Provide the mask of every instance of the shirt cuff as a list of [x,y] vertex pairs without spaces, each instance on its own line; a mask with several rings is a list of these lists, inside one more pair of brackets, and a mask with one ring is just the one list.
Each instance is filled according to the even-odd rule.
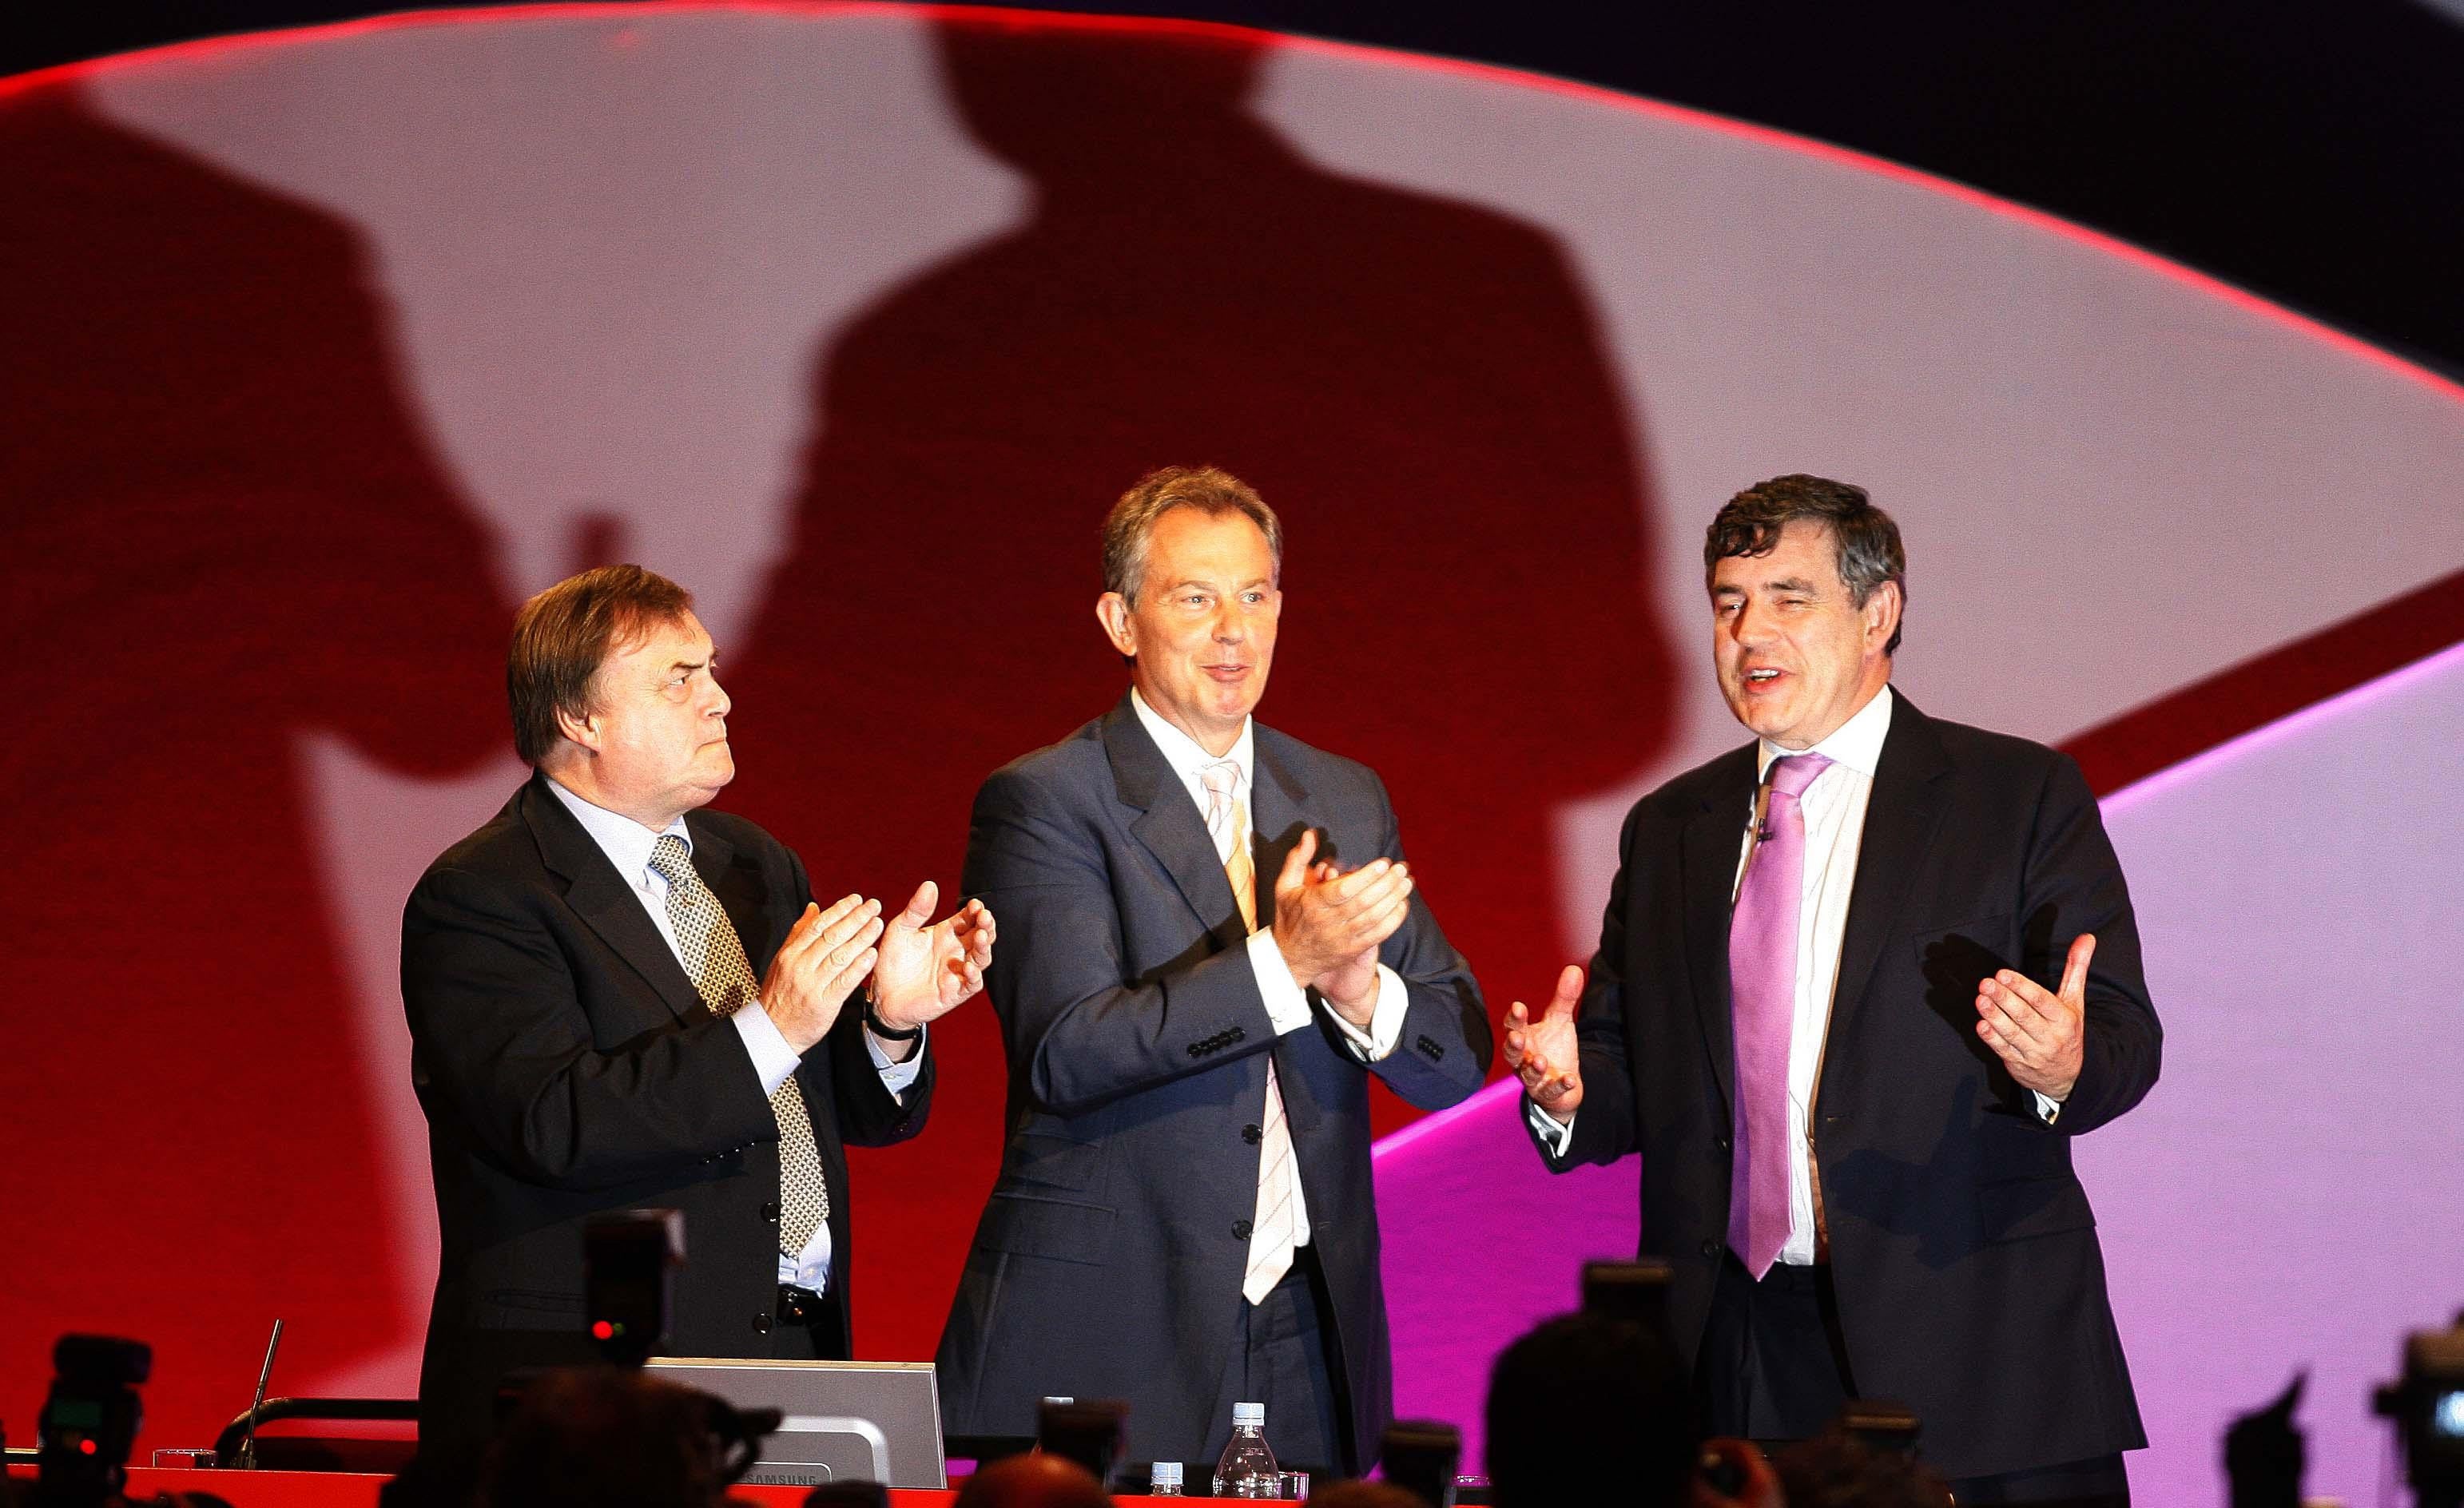
[[[867,1025],[864,1035],[869,1056],[880,1075],[883,1085],[893,1097],[903,1096],[918,1078],[925,1057],[926,1038],[920,1036],[913,1041],[885,1042]],[[902,1062],[895,1059],[895,1050],[913,1048],[912,1056]],[[929,1027],[919,1027],[918,1031],[929,1032]]]
[[1376,966],[1377,989],[1370,1028],[1364,1033],[1328,1005],[1328,1015],[1355,1056],[1363,1062],[1376,1062],[1392,1053],[1398,1040],[1409,1003],[1407,987],[1392,969],[1382,963]]
[[2031,1091],[2034,1097],[2035,1112],[2041,1124],[2048,1126],[2056,1124],[2062,1107],[2062,1102],[2055,1101],[2039,1091]]
[[1532,1129],[1552,1157],[1564,1157],[1571,1143],[1573,1117],[1561,1124],[1527,1096],[1525,1103],[1528,1119]]
[[1247,953],[1265,1007],[1278,1036],[1309,1026],[1312,1016],[1305,990],[1294,982],[1270,929],[1250,933],[1247,944]]
[[785,1040],[776,1024],[757,1003],[736,1011],[728,1018],[739,1033],[767,1097],[777,1091],[795,1071],[802,1059]]

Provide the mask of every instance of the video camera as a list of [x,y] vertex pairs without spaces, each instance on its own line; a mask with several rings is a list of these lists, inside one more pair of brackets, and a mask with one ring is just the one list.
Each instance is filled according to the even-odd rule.
[[2415,1332],[2407,1338],[2401,1380],[2378,1388],[2373,1407],[2377,1413],[2394,1420],[2405,1450],[2408,1475],[2421,1508],[2455,1508],[2464,1503],[2464,1315],[2459,1315],[2455,1325],[2447,1330]]
[[151,1350],[142,1343],[105,1336],[67,1334],[56,1343],[54,1353],[55,1377],[41,1412],[37,1483],[30,1500],[37,1508],[87,1508],[120,1496],[125,1485],[127,1461],[143,1414],[136,1389],[150,1376]]

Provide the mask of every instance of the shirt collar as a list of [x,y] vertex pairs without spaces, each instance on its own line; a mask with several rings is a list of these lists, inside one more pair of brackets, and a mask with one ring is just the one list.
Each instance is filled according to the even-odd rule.
[[1245,719],[1236,742],[1228,754],[1220,759],[1154,710],[1133,686],[1131,696],[1133,711],[1171,767],[1203,807],[1200,769],[1228,758],[1239,768],[1241,787],[1247,788],[1253,767],[1254,719]]
[[690,854],[693,840],[681,815],[663,832],[650,829],[629,818],[592,804],[549,776],[547,783],[554,794],[578,820],[631,888],[639,890],[647,886],[652,852],[659,838],[671,834],[680,838]]
[[1778,758],[1803,752],[1821,754],[1837,765],[1844,765],[1870,779],[1874,777],[1891,720],[1893,692],[1886,683],[1870,701],[1838,729],[1809,751],[1788,751],[1766,739],[1758,741],[1757,780],[1768,776],[1771,764]]

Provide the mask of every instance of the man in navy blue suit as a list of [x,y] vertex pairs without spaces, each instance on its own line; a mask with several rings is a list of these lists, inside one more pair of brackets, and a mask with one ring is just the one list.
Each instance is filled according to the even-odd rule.
[[1527,1125],[1551,1169],[1641,1154],[1641,1252],[1671,1263],[1674,1339],[1693,1357],[1711,1432],[1771,1440],[1815,1434],[1852,1395],[1903,1400],[1921,1414],[1925,1453],[1967,1502],[2127,1502],[2121,1453],[2146,1443],[2108,1300],[2093,1213],[2071,1166],[2070,1141],[2133,1107],[2157,1079],[2161,1043],[2126,886],[2089,790],[2072,759],[2036,744],[1927,717],[1888,686],[1904,605],[1904,555],[1895,524],[1854,486],[1794,474],[1740,492],[1713,520],[1705,552],[1722,695],[1757,741],[1670,780],[1633,808],[1590,977],[1570,966],[1544,1014],[1509,1009],[1505,1054],[1525,1083]]
[[1370,1163],[1370,1078],[1425,1109],[1459,1103],[1483,1082],[1492,1042],[1475,981],[1415,890],[1385,790],[1374,772],[1252,721],[1272,663],[1280,606],[1281,523],[1250,488],[1211,468],[1154,472],[1119,501],[1107,523],[1101,627],[1131,668],[1132,688],[1109,713],[992,775],[976,799],[963,887],[1002,918],[986,987],[1004,1034],[1008,1077],[1004,1162],[973,1241],[939,1351],[945,1415],[954,1433],[1028,1434],[1042,1394],[1125,1398],[1133,1457],[1211,1461],[1225,1442],[1234,1403],[1264,1403],[1267,1440],[1283,1462],[1356,1472],[1391,1416],[1391,1371]]

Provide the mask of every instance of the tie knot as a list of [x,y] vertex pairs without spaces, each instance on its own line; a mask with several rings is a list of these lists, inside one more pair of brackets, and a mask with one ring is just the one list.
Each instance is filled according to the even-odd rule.
[[1235,796],[1240,776],[1240,768],[1237,762],[1229,759],[1201,766],[1199,772],[1200,783],[1212,798],[1227,800]]
[[1820,774],[1834,762],[1818,753],[1783,756],[1774,762],[1771,775],[1772,792],[1793,799],[1799,798]]
[[679,882],[682,877],[692,873],[690,851],[683,840],[675,834],[662,834],[654,844],[649,863],[651,868],[672,884]]

